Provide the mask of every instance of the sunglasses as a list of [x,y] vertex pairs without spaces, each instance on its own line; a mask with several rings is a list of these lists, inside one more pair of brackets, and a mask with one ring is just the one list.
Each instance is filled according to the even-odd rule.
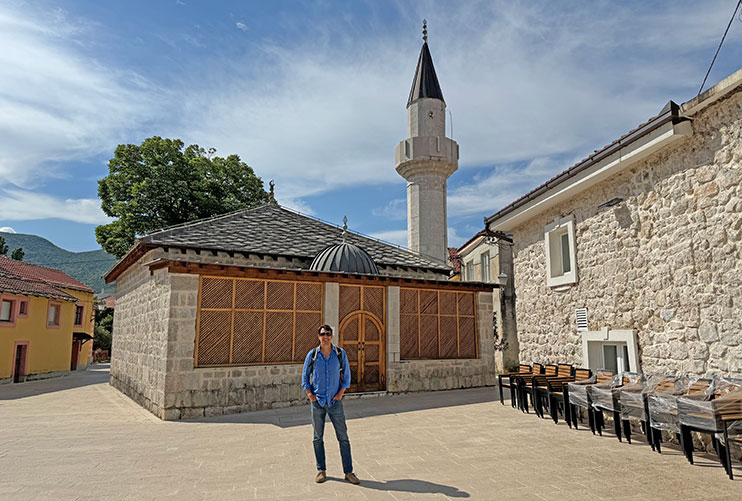
[[323,332],[318,334],[320,335],[318,336],[323,336],[332,337],[333,334],[331,333]]

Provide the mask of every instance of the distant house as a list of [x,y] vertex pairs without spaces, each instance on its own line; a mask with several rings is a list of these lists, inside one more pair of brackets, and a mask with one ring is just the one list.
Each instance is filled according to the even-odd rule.
[[697,97],[681,105],[669,102],[660,113],[486,219],[487,229],[512,232],[517,321],[520,357],[523,362],[566,362],[588,367],[658,374],[742,376],[742,169],[742,69]]
[[266,205],[210,219],[177,226],[143,236],[104,278],[116,282],[116,308],[111,366],[111,384],[163,419],[181,419],[306,403],[306,397],[299,384],[305,354],[317,345],[317,328],[324,323],[336,329],[333,342],[345,349],[351,364],[351,392],[399,392],[461,388],[494,384],[492,330],[492,285],[449,281],[450,269],[443,261],[429,258],[291,211],[272,201]]
[[13,260],[0,255],[0,382],[16,382],[65,374],[71,370],[85,369],[91,360],[94,312],[93,307],[93,290],[61,271]]

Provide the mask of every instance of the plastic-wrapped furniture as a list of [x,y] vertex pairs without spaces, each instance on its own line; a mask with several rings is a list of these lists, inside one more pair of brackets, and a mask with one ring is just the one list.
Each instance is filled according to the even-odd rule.
[[711,434],[713,443],[718,456],[729,477],[733,478],[728,442],[730,423],[742,421],[742,380],[736,379],[719,378],[714,379],[708,391],[695,393],[679,397],[677,403],[681,442],[682,447],[688,461],[693,465],[693,456],[692,431]]
[[[520,375],[531,374],[533,369],[530,364],[519,364],[518,371],[509,373],[499,374],[498,379],[499,396],[502,405],[504,405],[503,388],[507,388],[510,390],[511,398],[511,404],[514,408],[516,404],[516,399],[514,393],[516,376]],[[504,381],[505,378],[508,381]]]
[[573,368],[571,364],[557,364],[557,372],[555,376],[539,375],[532,376],[531,389],[531,399],[533,403],[536,414],[540,417],[544,418],[544,404],[551,415],[549,392],[549,382],[553,382],[557,384],[560,382],[569,382],[574,380],[573,375]]
[[[556,425],[558,422],[558,412],[562,410],[564,418],[570,428],[572,427],[572,418],[570,412],[568,385],[569,382],[579,382],[587,380],[592,376],[591,370],[584,368],[575,368],[572,377],[570,381],[556,380],[547,380],[549,399],[549,409],[551,417]],[[573,426],[577,427],[576,420]]]
[[577,421],[578,411],[583,408],[587,410],[589,426],[592,432],[595,433],[595,422],[591,399],[591,390],[594,385],[613,380],[614,372],[609,370],[601,369],[593,374],[589,379],[578,382],[572,382],[567,384],[568,390],[568,397],[570,408],[569,412],[576,430],[577,428]]
[[701,400],[710,400],[712,379],[677,378],[673,388],[665,391],[656,390],[648,393],[647,398],[653,447],[657,452],[661,454],[662,431],[676,434],[680,442],[681,440],[677,404],[678,397],[692,395]]
[[602,437],[602,431],[604,422],[603,415],[603,411],[611,412],[613,414],[614,426],[614,431],[619,441],[622,441],[622,435],[620,415],[621,410],[620,397],[620,391],[623,386],[641,381],[642,375],[630,372],[624,372],[614,376],[610,382],[606,382],[593,385],[591,392],[592,405],[596,416],[596,427],[598,432]]
[[[529,412],[528,403],[528,395],[532,395],[532,377],[538,373],[535,373],[531,375],[523,375],[516,376],[517,383],[518,401],[519,406],[522,411],[527,413]],[[556,376],[557,372],[557,365],[553,364],[548,364],[544,366],[542,374],[546,376]]]
[[628,443],[631,443],[631,429],[630,422],[631,418],[639,419],[648,444],[654,449],[651,430],[649,423],[649,417],[647,395],[652,392],[656,392],[673,391],[676,378],[673,376],[652,376],[643,381],[639,381],[631,384],[624,385],[620,390],[621,418],[623,425],[623,433],[626,438]]

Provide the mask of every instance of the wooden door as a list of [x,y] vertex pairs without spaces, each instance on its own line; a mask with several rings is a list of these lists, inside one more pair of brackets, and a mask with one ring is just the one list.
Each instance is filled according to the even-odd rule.
[[21,382],[21,378],[25,375],[25,371],[27,352],[27,344],[17,344],[16,347],[13,372],[13,382],[17,383]]
[[351,371],[351,385],[349,392],[383,391],[385,387],[384,330],[380,320],[372,314],[360,310],[345,317],[341,323],[340,328],[339,345],[345,350],[348,357]]
[[79,356],[81,345],[80,341],[74,340],[72,344],[71,361],[70,370],[76,370],[78,365]]

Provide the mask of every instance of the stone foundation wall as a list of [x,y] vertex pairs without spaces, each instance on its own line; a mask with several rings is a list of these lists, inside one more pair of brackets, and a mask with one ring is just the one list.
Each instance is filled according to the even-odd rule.
[[136,264],[131,267],[117,279],[116,298],[116,314],[114,318],[110,375],[110,384],[159,417],[163,417],[168,339],[168,316],[170,309],[170,283],[171,277],[166,270],[158,270],[151,277],[149,269],[139,264],[153,258],[149,252]]
[[[514,230],[515,287],[518,295],[516,309],[521,360],[525,362],[571,363],[583,366],[581,337],[575,330],[575,308],[587,307],[589,328],[634,329],[638,335],[641,371],[647,374],[715,375],[742,376],[742,260],[742,93],[737,92],[704,110],[693,119],[693,134],[659,151],[643,161],[534,218]],[[578,283],[561,293],[546,286],[544,227],[556,218],[573,214],[575,219]],[[600,210],[597,206],[615,198],[623,198],[620,204]]]

